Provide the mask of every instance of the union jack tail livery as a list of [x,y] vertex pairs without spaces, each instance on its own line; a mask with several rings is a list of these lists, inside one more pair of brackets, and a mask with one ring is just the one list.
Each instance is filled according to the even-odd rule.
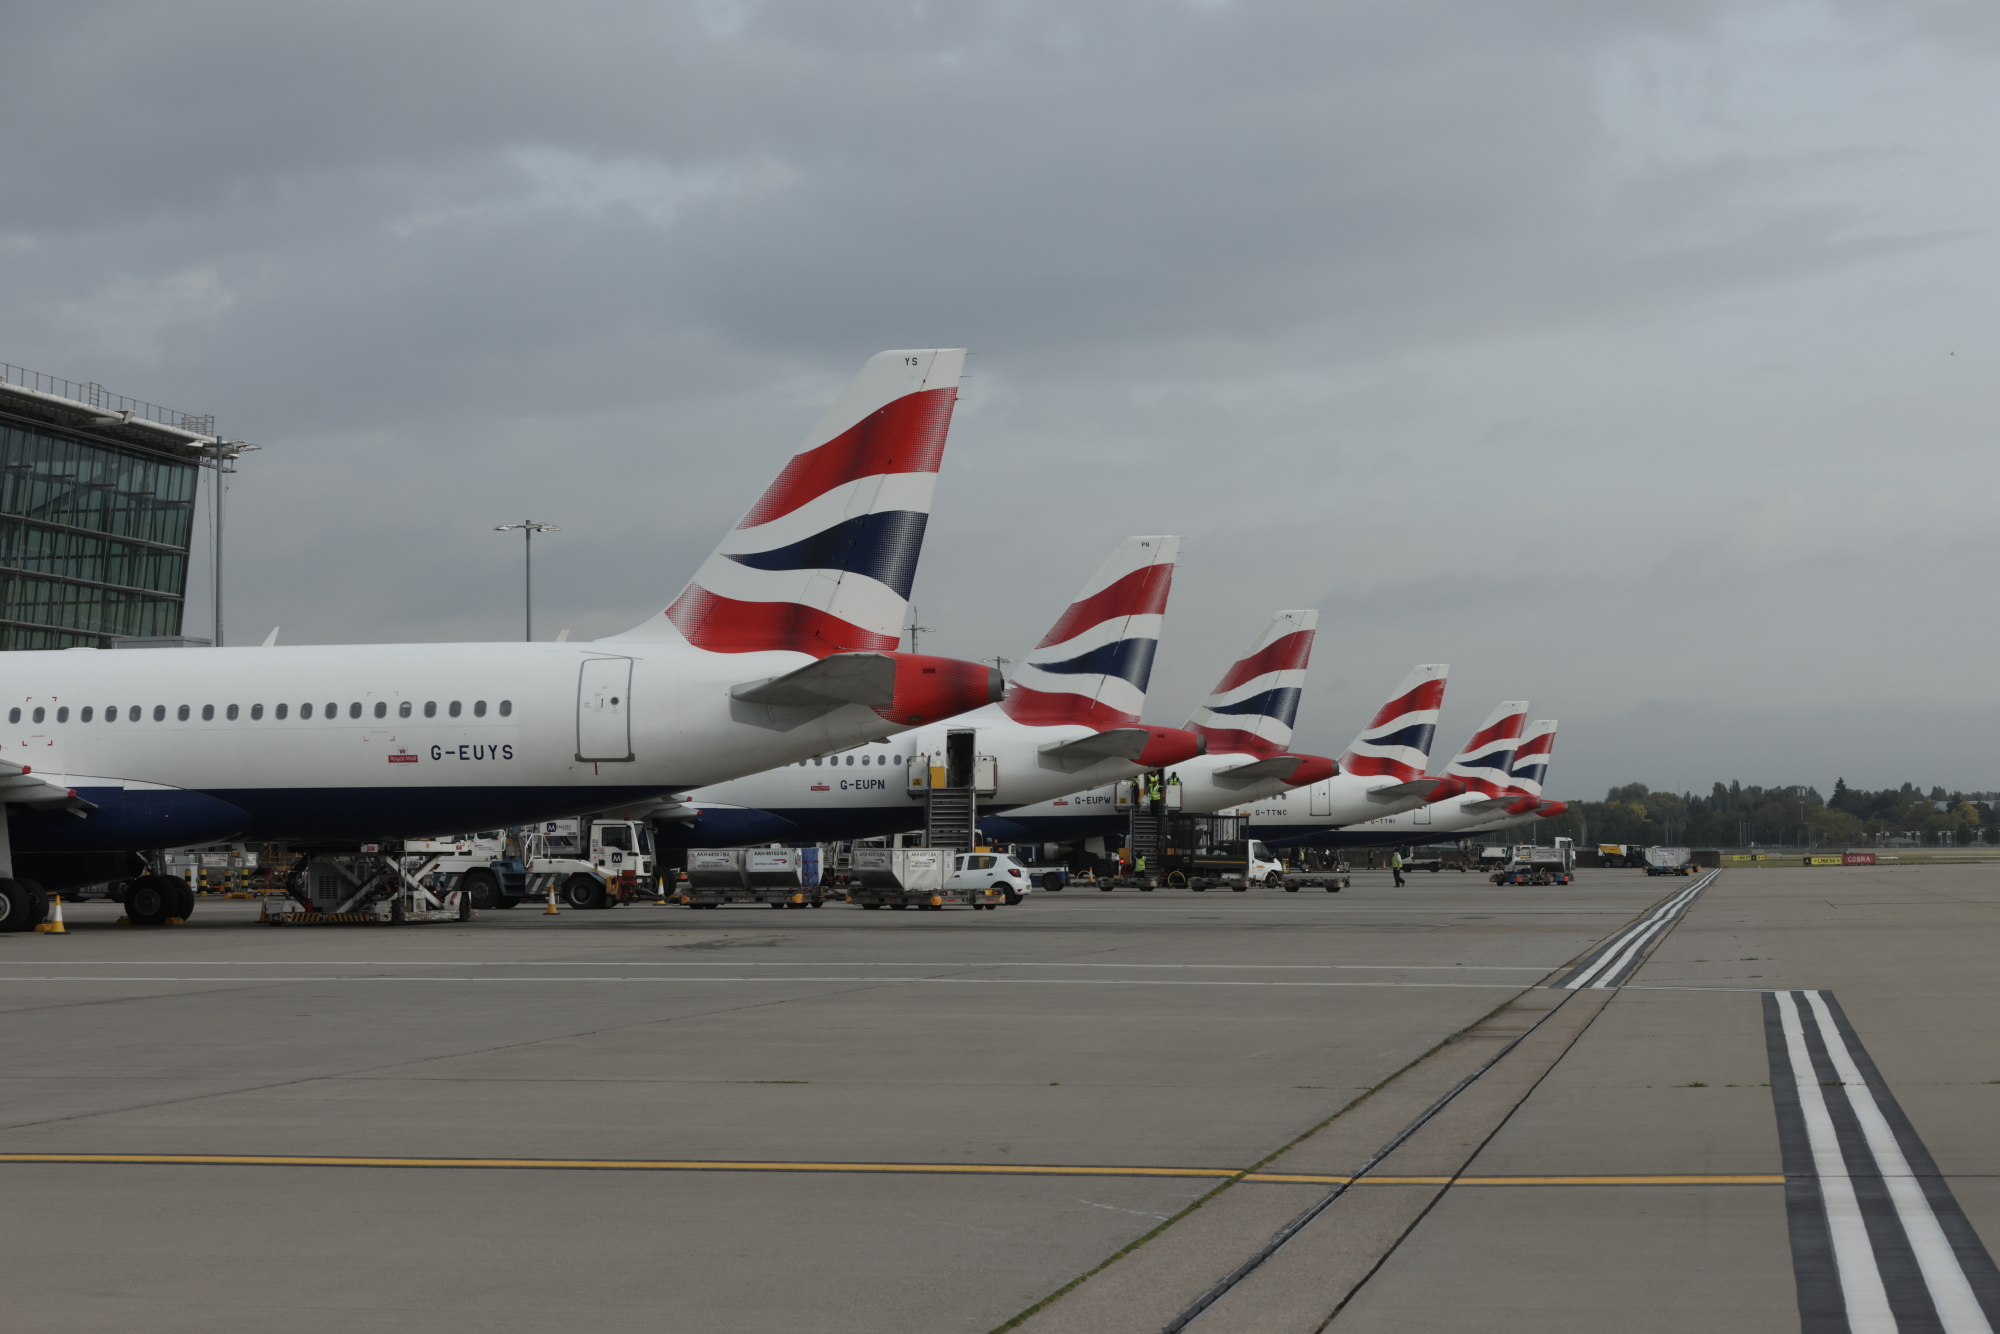
[[963,348],[883,351],[870,359],[794,456],[665,612],[619,638],[682,638],[711,652],[799,651],[820,658],[843,651],[897,649],[965,356]]
[[1125,539],[1093,576],[1041,642],[1028,654],[1008,686],[1001,707],[1015,722],[1030,726],[1080,724],[1099,729],[1136,727],[1143,707],[1180,541],[1178,536],[1136,536]]
[[1289,748],[1319,615],[1316,610],[1290,610],[1277,613],[1194,712],[1187,726],[1207,740],[1209,754],[1244,753],[1265,757],[1282,754]]
[[1366,777],[1387,777],[1398,783],[1413,783],[1423,779],[1445,689],[1448,666],[1443,664],[1417,665],[1339,759],[1341,772]]
[[1508,701],[1499,705],[1462,749],[1446,771],[1446,777],[1457,781],[1464,793],[1487,797],[1499,796],[1510,784],[1512,760],[1525,724],[1528,707],[1527,701]]
[[1539,800],[1551,756],[1558,723],[1554,720],[1538,720],[1529,725],[1515,751],[1510,770],[1509,792]]

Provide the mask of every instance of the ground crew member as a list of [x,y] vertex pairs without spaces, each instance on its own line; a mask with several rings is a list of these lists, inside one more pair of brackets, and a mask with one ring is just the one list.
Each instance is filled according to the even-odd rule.
[[1145,854],[1143,852],[1137,855],[1135,867],[1137,876],[1142,877],[1146,874],[1147,863]]
[[1405,887],[1402,871],[1404,863],[1400,848],[1391,853],[1390,865],[1394,879],[1394,887]]
[[1147,794],[1152,813],[1159,814],[1163,801],[1163,795],[1160,775],[1157,770],[1149,773],[1147,777]]

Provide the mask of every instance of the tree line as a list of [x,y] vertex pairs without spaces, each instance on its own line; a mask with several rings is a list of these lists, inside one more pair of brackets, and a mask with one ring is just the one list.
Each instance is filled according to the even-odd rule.
[[1951,791],[1935,785],[1927,793],[1910,783],[1874,791],[1849,787],[1841,777],[1828,797],[1810,785],[1761,786],[1716,782],[1708,796],[1653,791],[1639,782],[1611,788],[1603,802],[1572,802],[1564,815],[1539,822],[1535,837],[1570,836],[1580,844],[1625,843],[1728,847],[1757,845],[1863,847],[1907,840],[1926,846],[2000,843],[2000,830],[1995,827],[1995,794]]

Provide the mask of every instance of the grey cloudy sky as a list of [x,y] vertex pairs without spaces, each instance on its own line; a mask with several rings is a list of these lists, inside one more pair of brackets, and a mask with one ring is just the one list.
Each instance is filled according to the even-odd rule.
[[1562,720],[1552,788],[1595,797],[1611,782],[1918,782],[1998,789],[1993,630],[1996,242],[2000,11],[1975,3],[1742,3],[1665,0],[880,3],[108,3],[25,0],[0,49],[0,358],[200,413],[263,445],[231,492],[230,638],[322,642],[508,638],[519,633],[519,542],[490,526],[529,515],[564,527],[538,546],[539,627],[581,638],[622,630],[663,606],[866,356],[886,346],[966,345],[975,351],[916,591],[931,651],[1020,657],[1117,537],[1156,530],[1187,537],[1148,716],[1177,723],[1273,609],[1316,605],[1324,615],[1299,744],[1335,752],[1412,662],[1454,664],[1439,750],[1447,753],[1501,697]]

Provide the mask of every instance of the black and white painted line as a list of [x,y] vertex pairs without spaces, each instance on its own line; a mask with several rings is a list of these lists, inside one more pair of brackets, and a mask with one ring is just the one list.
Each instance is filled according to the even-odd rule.
[[1766,1035],[1785,1171],[1790,1233],[1803,1334],[1989,1334],[2000,1325],[2000,1272],[1831,994],[1815,990],[1765,993]]
[[1643,959],[1646,949],[1672,926],[1701,892],[1714,882],[1721,872],[1712,870],[1702,875],[1686,888],[1668,899],[1597,950],[1553,985],[1561,989],[1615,989],[1634,973]]

